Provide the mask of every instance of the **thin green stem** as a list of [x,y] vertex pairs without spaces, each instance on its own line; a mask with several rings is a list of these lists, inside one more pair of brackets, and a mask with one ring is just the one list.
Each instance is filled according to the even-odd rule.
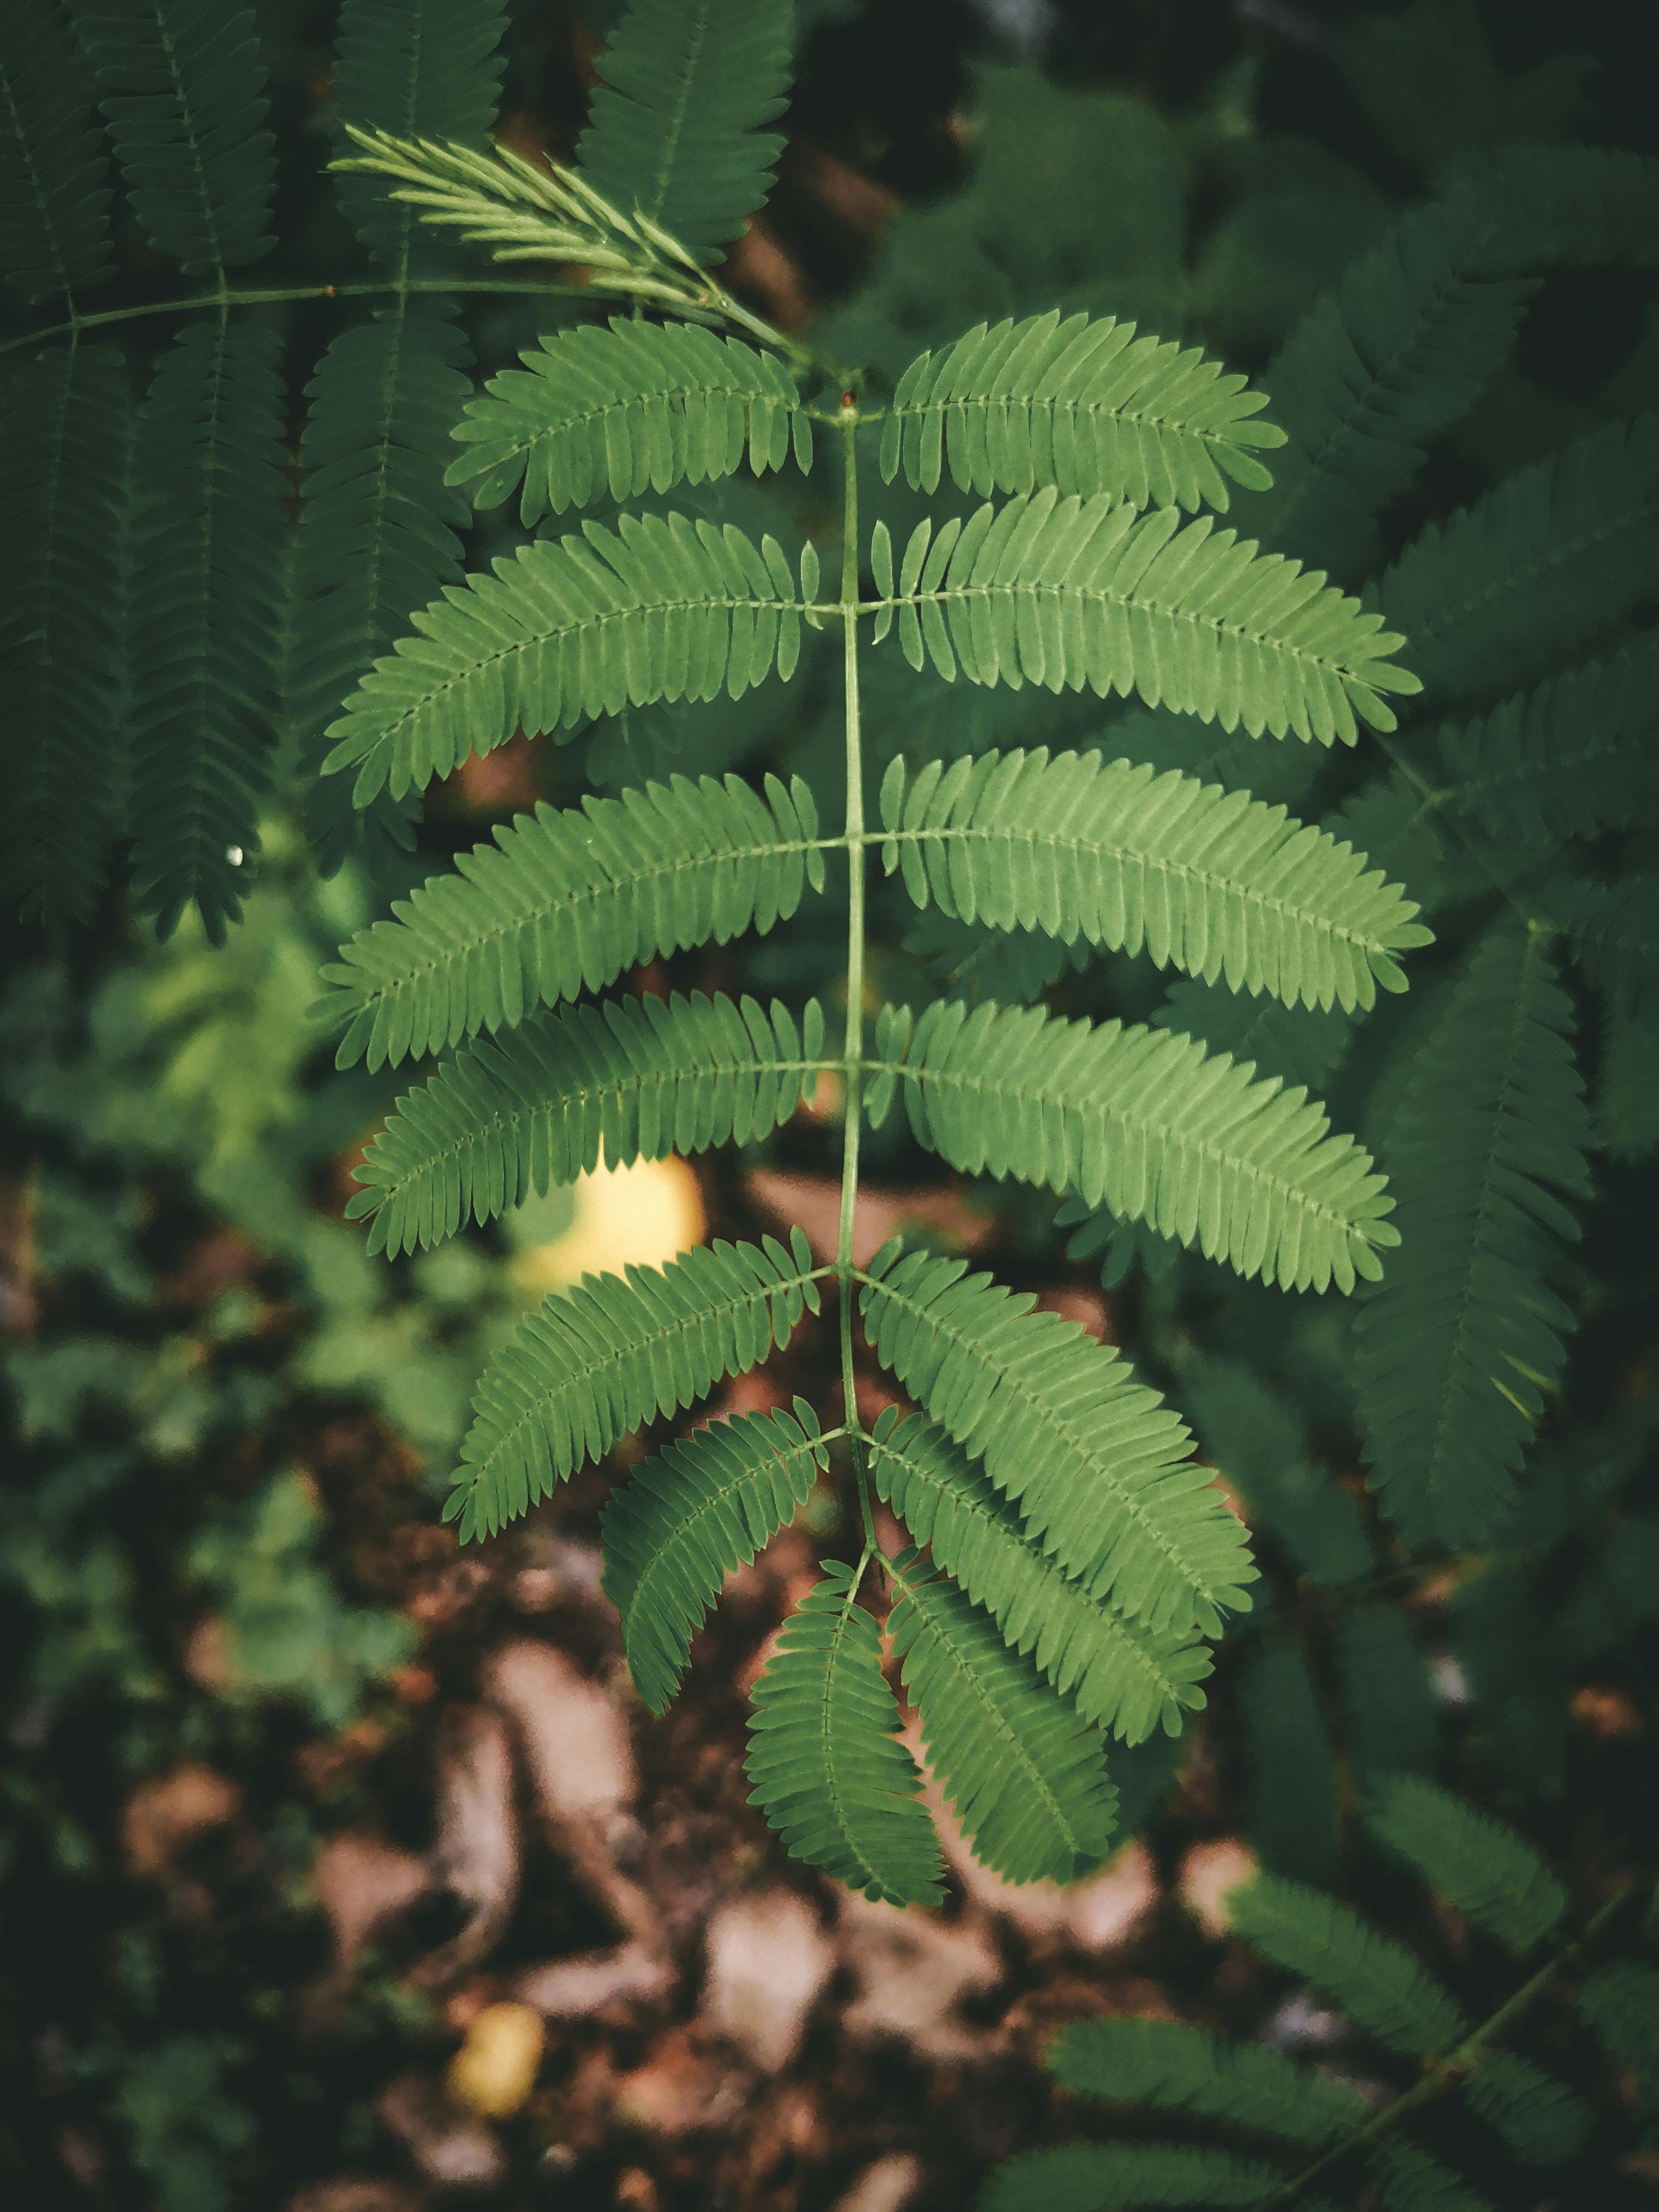
[[220,313],[232,307],[312,300],[390,296],[418,294],[443,295],[594,296],[589,285],[539,281],[386,279],[363,283],[279,287],[218,288],[210,292],[74,316],[68,320],[0,343],[0,356],[94,327],[160,315],[210,309]]
[[1626,1882],[1589,1919],[1577,1936],[1555,1954],[1468,2037],[1432,2064],[1418,2082],[1308,2166],[1289,2179],[1270,2197],[1262,2200],[1263,2212],[1293,2203],[1321,2175],[1392,2128],[1402,2116],[1425,2105],[1472,2071],[1488,2046],[1528,2008],[1559,1974],[1571,1966],[1639,1886],[1636,1878]]
[[840,610],[843,625],[846,789],[845,835],[848,850],[848,911],[846,978],[845,1084],[842,1180],[836,1267],[839,1287],[839,1316],[843,1399],[867,1551],[876,1549],[876,1533],[857,1414],[853,1334],[854,1272],[853,1249],[862,1114],[866,870],[858,632],[859,573],[857,458],[858,406],[855,399],[844,405],[839,417],[843,440],[843,505]]

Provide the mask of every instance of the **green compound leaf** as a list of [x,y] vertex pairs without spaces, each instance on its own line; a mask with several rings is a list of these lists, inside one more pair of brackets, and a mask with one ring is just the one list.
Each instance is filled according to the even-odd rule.
[[1117,1795],[1107,1778],[1097,1738],[1052,1693],[1030,1662],[1009,1648],[991,1622],[950,1583],[902,1570],[902,1593],[889,1619],[889,1637],[902,1664],[905,1689],[917,1711],[928,1760],[978,1860],[1015,1884],[1046,1878],[1066,1881],[1103,1856],[1114,1830]]
[[1322,1892],[1264,1873],[1232,1893],[1228,1903],[1233,1933],[1275,1963],[1312,1985],[1386,2047],[1404,2056],[1427,2059],[1439,2055],[1468,2034],[1468,2024],[1450,1998],[1407,1950]]
[[829,1458],[815,1415],[797,1399],[793,1414],[747,1415],[710,1425],[647,1462],[609,1501],[603,1518],[604,1588],[618,1609],[630,1674],[648,1709],[664,1712],[680,1686],[693,1636],[715,1602],[726,1577],[750,1561],[798,1511]]
[[53,7],[19,5],[8,9],[0,39],[0,269],[21,297],[34,303],[100,285],[112,275],[108,165],[92,110],[92,82],[67,21]]
[[1574,1316],[1550,1285],[1577,1225],[1567,1200],[1586,1195],[1589,1122],[1570,1043],[1571,1011],[1542,938],[1504,922],[1480,940],[1418,1052],[1387,1148],[1401,1243],[1384,1284],[1363,1304],[1357,1320],[1356,1378],[1374,1479],[1404,1524],[1459,1547],[1480,1540],[1500,1522],[1515,1496],[1513,1476],[1564,1358],[1563,1340]]
[[1214,528],[1209,516],[1182,526],[1175,507],[1143,514],[1103,494],[1081,501],[1049,489],[977,509],[967,523],[919,524],[901,562],[897,611],[900,642],[912,665],[981,684],[1034,685],[1126,695],[1251,733],[1355,743],[1360,720],[1386,732],[1395,726],[1382,692],[1417,692],[1419,679],[1389,658],[1405,641],[1314,572]]
[[1366,1827],[1389,1849],[1417,1868],[1433,1888],[1517,1956],[1524,1956],[1558,1927],[1566,1909],[1567,1893],[1537,1852],[1510,1826],[1479,1813],[1449,1792],[1419,1775],[1395,1774],[1372,1778],[1372,1800],[1363,1814]]
[[965,1173],[990,1173],[1079,1194],[1086,1207],[1102,1206],[1285,1289],[1352,1291],[1358,1278],[1381,1275],[1376,1249],[1399,1241],[1385,1216],[1393,1208],[1370,1157],[1347,1136],[1330,1136],[1328,1117],[1298,1090],[1286,1091],[1181,1036],[1136,1025],[1063,1021],[1037,1009],[967,1008],[958,1000],[935,1000],[921,1012],[899,1067],[907,1112],[916,1139]]
[[366,1187],[347,1206],[348,1218],[372,1216],[371,1250],[411,1251],[451,1237],[470,1219],[483,1222],[553,1185],[568,1185],[604,1162],[612,1167],[754,1139],[787,1121],[811,1090],[823,1051],[823,1008],[811,1000],[799,1022],[776,1000],[769,1014],[756,1000],[699,995],[617,1001],[536,1018],[495,1045],[481,1040],[464,1048],[419,1091],[406,1094],[355,1176]]
[[880,457],[883,477],[890,482],[902,465],[909,485],[933,493],[946,467],[957,488],[985,496],[1054,488],[1063,494],[1106,494],[1136,507],[1228,507],[1228,480],[1261,489],[1272,479],[1254,453],[1284,444],[1284,432],[1257,417],[1267,400],[1197,349],[1137,335],[1133,322],[1048,314],[976,327],[938,353],[923,353],[904,370],[885,415]]
[[1170,2146],[1078,2142],[1019,2154],[995,2170],[977,2197],[975,2212],[1116,2212],[1116,2208],[1145,2207],[1237,2208],[1261,2204],[1273,2195],[1280,2178],[1272,2167],[1226,2151]]
[[1367,2117],[1366,2102],[1345,2084],[1291,2060],[1272,2046],[1257,2043],[1231,2043],[1211,2031],[1171,2020],[1110,2016],[1068,2022],[1049,2046],[1048,2066],[1063,2088],[1114,2105],[1145,2103],[1221,2122],[1313,2148],[1344,2136]]
[[782,468],[793,452],[803,471],[811,465],[811,429],[795,379],[782,362],[734,338],[722,339],[696,325],[661,325],[614,319],[607,329],[588,326],[543,337],[538,349],[520,354],[523,368],[499,372],[468,406],[453,434],[468,450],[448,467],[447,483],[466,485],[479,509],[497,507],[517,488],[524,524],[607,496],[618,501],[727,477],[746,463],[757,474]]
[[753,1796],[790,1852],[876,1900],[935,1905],[943,1901],[939,1845],[919,1795],[921,1776],[897,1736],[901,1717],[882,1674],[880,1636],[873,1619],[857,1604],[854,1578],[845,1565],[822,1562],[823,1578],[797,1606],[755,1688],[746,1766]]
[[79,18],[82,40],[96,70],[100,98],[134,212],[155,250],[193,273],[210,273],[255,261],[275,246],[269,220],[275,179],[274,139],[266,125],[265,76],[253,11],[217,0],[92,0]]
[[1152,1634],[1218,1633],[1222,1609],[1248,1607],[1245,1585],[1255,1577],[1243,1528],[1190,1457],[1191,1440],[1181,1422],[1116,1354],[1053,1313],[1033,1313],[1031,1294],[1006,1291],[988,1275],[966,1276],[965,1263],[899,1252],[896,1244],[878,1255],[864,1274],[860,1308],[875,1353],[971,1457],[982,1458],[990,1480],[1019,1507],[1028,1535],[1062,1567]]
[[416,631],[367,675],[332,729],[326,773],[355,769],[354,800],[361,807],[386,788],[394,799],[520,734],[544,734],[629,705],[741,696],[775,672],[787,680],[799,658],[801,608],[811,597],[804,580],[799,592],[780,545],[768,535],[758,549],[739,529],[674,514],[620,518],[615,532],[588,521],[579,535],[536,543],[447,592],[414,617]]
[[911,1537],[995,1622],[1009,1645],[1033,1662],[1085,1721],[1110,1728],[1128,1744],[1139,1743],[1160,1725],[1170,1737],[1181,1733],[1183,1711],[1203,1707],[1200,1683],[1212,1670],[1205,1645],[1150,1631],[1117,1613],[1062,1571],[1024,1531],[1018,1515],[948,1436],[915,1413],[894,1425],[890,1412],[878,1420],[870,1455],[872,1479]]
[[637,211],[674,234],[703,265],[713,265],[768,196],[782,139],[759,128],[783,112],[789,86],[792,9],[787,0],[633,0],[610,44],[599,58],[591,120],[577,143],[577,163],[588,181],[617,208]]
[[884,776],[880,796],[885,870],[900,872],[913,902],[960,919],[1134,953],[1228,988],[1324,1009],[1370,1007],[1379,983],[1389,992],[1406,988],[1395,953],[1430,941],[1430,933],[1413,921],[1418,908],[1351,847],[1241,793],[1091,753],[1050,756],[1042,748],[931,762],[911,776],[901,756]]
[[817,1276],[805,1236],[796,1228],[788,1250],[769,1237],[760,1247],[720,1242],[690,1250],[659,1270],[629,1267],[624,1275],[587,1276],[574,1291],[549,1297],[493,1359],[480,1382],[457,1483],[444,1512],[464,1541],[497,1532],[586,1462],[600,1458],[618,1438],[651,1419],[696,1403],[723,1377],[750,1370],[786,1342],[805,1310],[818,1311]]
[[769,773],[762,794],[737,777],[672,780],[561,812],[544,804],[458,860],[455,873],[436,877],[342,947],[340,961],[322,972],[335,989],[330,1009],[345,1028],[337,1059],[343,1067],[362,1057],[371,1069],[444,1049],[478,1032],[516,1025],[529,1010],[607,987],[633,964],[705,942],[725,943],[750,930],[763,934],[795,913],[807,887],[823,888],[823,864],[813,794],[798,776],[787,787]]

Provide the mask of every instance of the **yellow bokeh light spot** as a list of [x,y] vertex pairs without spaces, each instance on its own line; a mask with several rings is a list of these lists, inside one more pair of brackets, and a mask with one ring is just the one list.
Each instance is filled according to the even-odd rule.
[[483,2116],[504,2118],[520,2109],[531,2093],[544,2047],[545,2028],[540,2015],[523,2004],[507,2002],[486,2006],[473,2020],[448,2069],[448,2087],[458,2101]]
[[574,1188],[574,1211],[569,1227],[552,1241],[520,1249],[513,1262],[514,1278],[527,1293],[538,1296],[570,1286],[588,1273],[618,1272],[629,1264],[657,1268],[702,1241],[707,1228],[700,1190],[693,1170],[683,1160],[674,1157],[612,1169],[603,1168],[580,1178]]

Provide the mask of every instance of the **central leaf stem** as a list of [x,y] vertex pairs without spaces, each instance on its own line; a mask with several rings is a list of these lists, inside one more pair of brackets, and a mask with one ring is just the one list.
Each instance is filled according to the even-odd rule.
[[855,1396],[853,1334],[854,1279],[853,1248],[862,1112],[866,866],[858,630],[860,564],[857,469],[858,403],[848,398],[839,412],[843,452],[843,505],[840,611],[843,627],[846,786],[845,832],[849,867],[842,1167],[836,1258],[844,1418],[851,1445],[867,1554],[878,1549]]

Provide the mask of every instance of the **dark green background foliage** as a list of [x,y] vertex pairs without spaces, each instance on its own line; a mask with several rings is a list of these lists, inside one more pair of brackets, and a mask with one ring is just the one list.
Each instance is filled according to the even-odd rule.
[[[617,1938],[544,1851],[482,1964],[436,1902],[344,1971],[330,1966],[312,1870],[340,1832],[432,1849],[431,1790],[531,1578],[602,1543],[604,1579],[552,1629],[629,1707],[644,1775],[641,1887],[677,1927],[678,1995],[556,2033],[536,2095],[501,2131],[489,2202],[830,2207],[877,2154],[917,2154],[916,2207],[1637,2205],[1658,2171],[1659,1972],[1651,1954],[1659,1516],[1653,1498],[1659,811],[1659,163],[1650,111],[1659,33],[1610,8],[923,5],[762,0],[17,0],[0,9],[0,639],[7,705],[1,1320],[15,1449],[1,1571],[11,1604],[0,2170],[30,2204],[289,2207],[341,2173],[438,2202],[396,2084],[435,2080],[467,2012],[529,1962]],[[1123,1972],[1002,1923],[1002,1979],[950,2066],[852,2042],[826,2001],[787,2085],[818,2117],[791,2138],[720,2106],[688,2140],[614,2112],[616,2081],[678,2036],[708,1893],[681,1905],[688,1859],[846,1915],[834,1885],[962,1918],[915,1784],[918,1746],[989,1879],[1069,1881],[1135,1840],[1164,1893]],[[711,1244],[668,1272],[525,1304],[526,1254],[557,1235],[586,1169],[696,1153]],[[609,204],[536,207],[492,164],[452,225],[422,222],[342,126],[568,162]],[[766,1170],[835,1206],[842,1082],[865,1114],[861,1173],[906,1239],[872,1259],[777,1219]],[[1261,1869],[1202,1929],[1176,1895],[1192,1846],[1243,1836]],[[147,1842],[157,1784],[204,1772],[221,1794],[207,1845]],[[869,908],[851,902],[841,795],[859,726]],[[765,1364],[718,1427],[690,1433],[690,1401]],[[749,1729],[733,1680],[788,1607]],[[548,647],[604,606],[626,644]],[[775,1537],[776,1579],[721,1585]]]

